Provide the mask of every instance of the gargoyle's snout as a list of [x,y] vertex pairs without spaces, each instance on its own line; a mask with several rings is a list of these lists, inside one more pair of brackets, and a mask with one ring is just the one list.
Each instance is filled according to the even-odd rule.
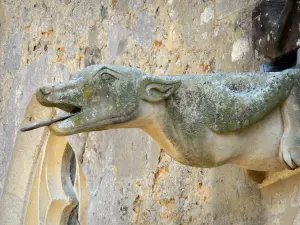
[[82,106],[82,102],[81,93],[78,88],[77,89],[75,85],[70,86],[63,84],[59,84],[59,85],[47,87],[43,87],[37,90],[36,95],[36,97],[39,103],[44,106],[49,107],[56,107],[68,112],[78,112],[81,110]]
[[38,102],[44,106],[46,106],[50,107],[54,105],[55,104],[54,101],[52,92],[52,88],[48,87],[43,87],[39,89],[38,89],[36,93],[36,95]]

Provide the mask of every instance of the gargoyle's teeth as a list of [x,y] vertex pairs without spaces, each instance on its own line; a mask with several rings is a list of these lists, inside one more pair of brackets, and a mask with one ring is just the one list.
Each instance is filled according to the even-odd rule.
[[59,117],[58,117],[48,120],[37,122],[30,125],[24,127],[19,130],[22,132],[29,131],[35,129],[46,126],[48,126],[56,122],[58,122],[69,118],[73,116],[78,114],[80,111],[79,112],[68,114],[63,115]]

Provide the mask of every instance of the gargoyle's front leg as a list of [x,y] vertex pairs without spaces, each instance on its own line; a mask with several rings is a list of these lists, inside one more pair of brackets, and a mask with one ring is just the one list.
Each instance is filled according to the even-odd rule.
[[289,169],[295,169],[300,166],[300,85],[296,85],[292,90],[287,100],[283,103],[281,107],[283,123],[284,123],[284,132],[281,140],[280,147],[280,159],[286,164]]
[[287,100],[283,103],[281,107],[283,123],[284,123],[284,130],[283,135],[281,139],[279,155],[280,158],[285,164],[289,169],[295,169],[300,166],[300,72],[299,70],[300,66],[300,51],[298,48],[297,57],[297,63],[296,67],[299,73],[294,77],[294,85]]

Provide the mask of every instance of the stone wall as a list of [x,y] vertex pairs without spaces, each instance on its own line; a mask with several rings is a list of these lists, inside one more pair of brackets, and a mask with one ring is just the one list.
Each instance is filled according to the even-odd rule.
[[[251,12],[257,0],[194,0],[190,1],[182,0],[34,0],[0,0],[0,144],[0,195],[7,180],[6,175],[13,152],[15,139],[26,108],[36,88],[44,84],[52,84],[69,78],[71,74],[91,64],[118,64],[134,66],[156,75],[165,74],[182,74],[195,73],[202,74],[215,71],[258,71],[259,64],[253,53],[251,38]],[[87,224],[196,224],[300,224],[299,203],[299,191],[295,180],[297,176],[291,177],[289,181],[283,181],[260,189],[246,180],[242,169],[230,165],[214,169],[204,169],[188,167],[180,164],[166,155],[152,139],[140,130],[127,129],[94,133],[70,137],[70,142],[79,157],[83,149],[82,163],[87,180],[88,196],[88,205],[86,210]]]

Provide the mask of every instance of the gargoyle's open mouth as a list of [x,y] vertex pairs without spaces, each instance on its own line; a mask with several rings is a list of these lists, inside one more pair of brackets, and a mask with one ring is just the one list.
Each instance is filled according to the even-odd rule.
[[67,112],[69,113],[51,119],[42,121],[34,123],[30,125],[25,126],[19,130],[22,132],[29,131],[35,129],[46,126],[50,126],[51,124],[65,120],[69,118],[77,115],[82,112],[82,108],[80,107],[75,106],[71,106],[63,109]]
[[[70,112],[72,114],[76,114],[81,112],[82,111],[82,107],[73,106],[71,110],[66,112]],[[66,111],[65,109],[64,111]]]

